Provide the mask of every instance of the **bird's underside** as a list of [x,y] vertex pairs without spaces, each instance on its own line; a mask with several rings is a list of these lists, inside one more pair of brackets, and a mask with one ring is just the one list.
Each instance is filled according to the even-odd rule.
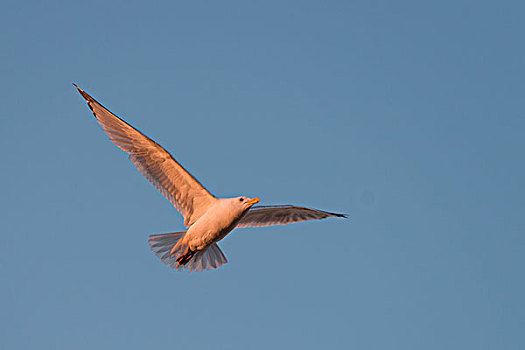
[[332,217],[346,217],[346,215],[291,205],[279,206],[252,206],[258,202],[258,198],[239,197],[226,199],[217,198],[207,190],[162,147],[129,124],[112,113],[80,88],[75,85],[81,95],[87,102],[97,121],[114,144],[128,154],[131,162],[150,183],[165,196],[182,215],[188,231],[153,235],[149,239],[150,247],[163,262],[179,270],[199,271],[217,268],[228,261],[216,243],[233,228],[258,227],[274,225],[283,225],[310,220],[317,220]]

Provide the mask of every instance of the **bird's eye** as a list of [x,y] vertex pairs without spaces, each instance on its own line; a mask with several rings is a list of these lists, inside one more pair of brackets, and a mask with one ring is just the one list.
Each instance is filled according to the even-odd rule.
[[244,199],[242,197],[238,199],[240,200],[238,201],[243,202]]

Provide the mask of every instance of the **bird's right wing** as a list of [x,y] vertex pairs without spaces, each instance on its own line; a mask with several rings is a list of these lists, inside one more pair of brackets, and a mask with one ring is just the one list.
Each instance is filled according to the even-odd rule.
[[186,227],[191,226],[217,199],[210,193],[161,146],[115,115],[82,90],[75,85],[79,92],[86,100],[96,119],[110,139],[117,147],[130,154],[129,159],[142,174],[149,181],[167,198],[184,217],[184,223]]
[[310,208],[287,205],[282,205],[278,206],[268,206],[252,207],[239,221],[236,226],[236,228],[250,227],[258,227],[274,225],[283,225],[305,221],[324,219],[330,217],[348,217],[344,214],[333,213]]

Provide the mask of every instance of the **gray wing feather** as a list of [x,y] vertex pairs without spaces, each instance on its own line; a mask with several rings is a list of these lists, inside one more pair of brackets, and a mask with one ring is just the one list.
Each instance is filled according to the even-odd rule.
[[210,193],[161,146],[115,115],[82,90],[75,85],[80,93],[86,100],[96,119],[110,139],[117,147],[130,154],[129,159],[145,178],[153,184],[174,206],[184,217],[184,223],[187,228],[196,221],[217,199]]
[[274,225],[283,225],[311,220],[318,220],[330,217],[348,217],[344,214],[333,213],[310,208],[287,205],[282,206],[265,206],[253,207],[241,218],[236,227],[236,228],[251,227],[258,227]]

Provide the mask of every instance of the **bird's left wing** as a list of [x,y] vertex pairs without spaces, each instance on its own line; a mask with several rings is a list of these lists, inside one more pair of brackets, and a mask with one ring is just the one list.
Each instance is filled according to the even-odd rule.
[[305,221],[324,219],[330,217],[348,217],[344,214],[333,213],[310,208],[287,205],[283,205],[279,206],[261,206],[251,208],[239,221],[236,226],[236,228],[250,227],[258,227],[274,225],[283,225]]
[[129,159],[135,166],[175,207],[184,216],[184,223],[186,227],[191,226],[217,199],[210,193],[161,146],[115,115],[74,84],[78,91],[86,100],[96,119],[110,139],[117,147],[130,154]]

